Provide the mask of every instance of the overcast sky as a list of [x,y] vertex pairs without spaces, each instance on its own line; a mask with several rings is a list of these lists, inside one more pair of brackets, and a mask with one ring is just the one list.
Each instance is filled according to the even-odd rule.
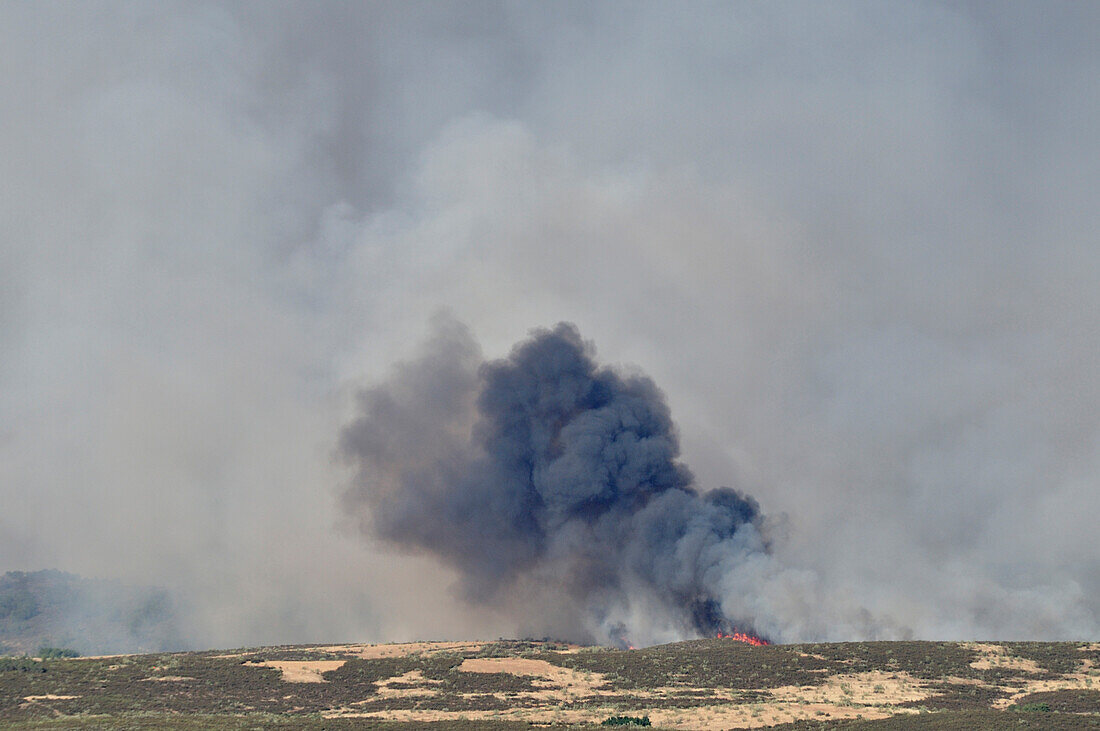
[[[488,357],[502,356],[532,328],[573,321],[605,362],[648,373],[664,391],[700,487],[732,486],[753,494],[773,524],[776,557],[888,637],[1078,639],[1100,634],[1100,561],[1095,526],[1100,509],[1100,5],[1089,3],[841,2],[69,3],[0,1],[0,571],[48,568],[172,587],[193,598],[197,645],[512,635],[522,626],[515,616],[463,609],[446,572],[424,557],[400,557],[358,535],[338,507],[349,473],[332,456],[359,389],[386,378],[394,363],[415,357],[434,313],[444,309],[469,327]],[[790,626],[792,639],[859,639],[848,617]]]

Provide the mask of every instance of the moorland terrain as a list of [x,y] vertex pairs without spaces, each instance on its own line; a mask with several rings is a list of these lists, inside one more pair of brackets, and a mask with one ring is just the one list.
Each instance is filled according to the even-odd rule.
[[20,729],[97,728],[172,729],[345,729],[362,728],[515,729],[649,723],[655,728],[685,729],[776,728],[785,731],[813,729],[1100,729],[1100,643],[953,643],[912,641],[752,646],[732,639],[689,641],[635,650],[575,646],[547,641],[444,642],[373,645],[289,646],[220,651],[69,658],[0,657],[0,727]]

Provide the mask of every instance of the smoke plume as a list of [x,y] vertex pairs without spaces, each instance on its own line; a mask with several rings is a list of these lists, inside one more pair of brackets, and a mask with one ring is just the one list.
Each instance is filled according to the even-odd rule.
[[[636,643],[698,631],[677,595],[702,586],[722,615],[774,640],[981,639],[1068,640],[1100,637],[1100,368],[1100,43],[1100,4],[1075,2],[737,3],[601,2],[276,2],[0,2],[0,511],[0,572],[48,569],[167,590],[187,609],[182,641],[192,648],[485,637],[541,630],[599,634],[622,620]],[[766,513],[734,531],[735,542],[763,532],[769,547],[723,563],[682,560],[720,578],[627,561],[655,533],[624,507],[582,520],[539,505],[529,535],[511,523],[507,503],[453,522],[409,526],[417,506],[456,514],[487,464],[481,356],[468,338],[444,326],[433,350],[368,398],[357,433],[371,448],[348,453],[364,474],[346,502],[378,541],[337,529],[348,474],[330,459],[361,383],[381,383],[440,308],[471,327],[489,360],[501,357],[534,326],[573,321],[608,363],[639,363],[667,395],[697,492],[728,483],[755,496]],[[482,564],[454,548],[456,526],[482,525]],[[482,604],[438,603],[438,588],[455,577]],[[614,585],[571,585],[616,559]],[[678,487],[648,498],[719,509]],[[620,514],[633,542],[618,543],[596,525]],[[577,572],[585,539],[611,553]],[[468,482],[431,483],[442,466]]]
[[426,552],[458,570],[462,595],[470,601],[508,604],[516,592],[568,596],[573,624],[553,627],[583,639],[644,641],[666,636],[712,635],[750,618],[725,616],[719,582],[728,566],[767,552],[756,501],[728,487],[700,493],[689,469],[681,462],[678,436],[663,394],[649,378],[599,365],[575,326],[566,323],[535,332],[502,360],[481,363],[476,345],[463,325],[438,320],[436,335],[419,361],[405,365],[391,381],[362,393],[360,416],[342,432],[341,453],[360,470],[344,499],[362,517],[364,527],[387,541],[410,550]]

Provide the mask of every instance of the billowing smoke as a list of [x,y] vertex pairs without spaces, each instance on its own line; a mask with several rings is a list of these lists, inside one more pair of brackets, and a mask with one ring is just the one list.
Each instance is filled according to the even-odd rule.
[[453,321],[437,320],[435,336],[421,359],[404,365],[389,382],[361,393],[361,413],[342,433],[341,454],[358,467],[358,476],[344,500],[372,534],[406,549],[430,554],[459,571],[461,593],[470,601],[509,605],[516,594],[539,597],[523,611],[544,605],[549,596],[566,597],[567,622],[525,616],[533,631],[552,629],[582,639],[644,642],[673,637],[707,636],[751,623],[751,618],[725,615],[721,584],[729,566],[766,552],[758,506],[752,498],[725,487],[701,493],[689,469],[680,461],[678,435],[663,394],[649,378],[598,365],[591,347],[571,323],[536,331],[505,359],[481,363],[479,350],[466,329]]
[[[714,610],[775,640],[970,639],[1071,640],[1100,637],[1100,562],[1095,525],[1100,509],[1100,133],[1100,4],[943,2],[599,3],[475,0],[464,2],[0,2],[0,374],[0,572],[52,569],[171,591],[189,647],[486,637],[625,624],[635,641],[696,632],[665,574],[716,596]],[[364,472],[348,503],[370,531],[419,554],[406,557],[335,528],[347,474],[329,458],[349,410],[348,384],[379,381],[441,307],[472,328],[490,359],[501,356],[533,326],[574,321],[607,362],[640,364],[667,394],[699,492],[728,483],[756,496],[768,517],[734,531],[738,540],[763,532],[770,548],[722,561],[673,559],[721,577],[626,565],[631,551],[654,537],[627,511],[632,542],[618,543],[588,520],[570,517],[554,533],[550,506],[520,542],[504,505],[456,524],[484,526],[481,568],[465,552],[431,560],[460,543],[443,520],[409,528],[415,506],[453,516],[462,502],[427,479],[433,468],[468,478],[485,448],[478,349],[446,327],[433,352],[369,398],[352,457]],[[618,585],[579,586],[570,530],[613,552]],[[478,607],[430,602],[455,572]]]

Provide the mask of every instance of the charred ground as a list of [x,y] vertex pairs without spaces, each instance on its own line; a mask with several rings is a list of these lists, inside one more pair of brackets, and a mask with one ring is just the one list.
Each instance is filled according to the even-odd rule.
[[430,724],[445,728],[524,728],[532,726],[596,726],[612,716],[645,717],[664,728],[1003,728],[1100,729],[1100,645],[1084,643],[978,643],[884,642],[753,646],[730,640],[696,640],[631,651],[526,641],[253,648],[231,651],[64,659],[0,658],[0,725],[16,728],[397,728]]

